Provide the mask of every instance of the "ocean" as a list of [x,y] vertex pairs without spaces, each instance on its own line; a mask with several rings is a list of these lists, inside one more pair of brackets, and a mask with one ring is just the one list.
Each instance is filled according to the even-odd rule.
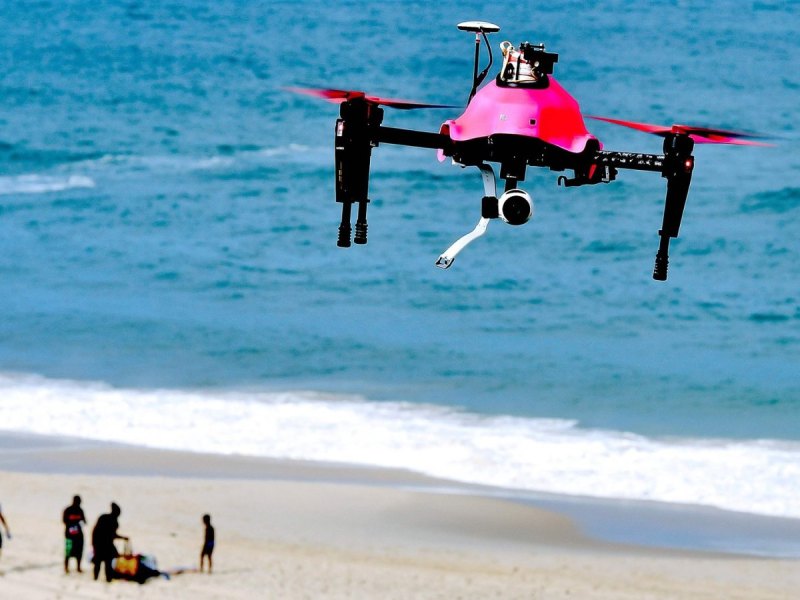
[[[705,506],[800,520],[800,278],[800,184],[798,3],[777,1],[480,3],[476,2],[176,2],[8,1],[0,17],[0,289],[0,428],[6,431],[80,437],[154,447],[403,468],[460,482],[524,491]],[[655,123],[689,123],[764,133],[772,147],[697,146],[694,177],[679,238],[672,243],[669,281],[651,280],[663,206],[664,180],[651,173],[622,172],[613,184],[559,189],[554,171],[530,169],[524,185],[537,203],[534,220],[516,229],[497,222],[445,272],[433,266],[440,253],[476,224],[483,192],[479,172],[437,162],[434,150],[381,146],[373,152],[369,245],[344,249],[335,247],[340,207],[334,202],[333,135],[337,106],[287,92],[289,86],[336,87],[463,107],[471,84],[474,37],[454,25],[473,18],[496,22],[503,29],[491,38],[497,60],[500,41],[544,43],[560,56],[554,74],[588,114]],[[593,120],[586,125],[610,149],[659,153],[661,139]],[[386,111],[386,125],[433,131],[462,110]]]

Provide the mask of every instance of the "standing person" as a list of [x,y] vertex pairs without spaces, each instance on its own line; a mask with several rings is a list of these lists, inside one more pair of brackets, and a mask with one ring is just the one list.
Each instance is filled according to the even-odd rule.
[[117,539],[128,540],[128,537],[119,535],[117,531],[118,527],[118,518],[121,513],[121,509],[117,504],[112,502],[111,507],[111,512],[100,516],[92,532],[93,557],[94,567],[93,571],[94,579],[97,580],[100,572],[101,564],[105,562],[105,573],[106,581],[110,582],[113,576],[112,560],[118,556],[118,552],[113,542]]
[[[0,521],[5,529],[6,535],[10,541],[11,537],[12,537],[7,523],[2,512],[2,508],[0,506]],[[0,535],[0,555],[2,552],[2,535]]]
[[211,524],[211,518],[209,514],[204,514],[202,520],[205,526],[204,541],[200,557],[200,571],[203,572],[204,560],[207,556],[208,562],[208,573],[212,573],[212,558],[215,542],[215,532],[214,528]]
[[84,543],[84,537],[82,528],[82,524],[86,523],[85,515],[81,507],[81,497],[75,494],[72,504],[64,510],[62,519],[65,526],[65,552],[64,567],[65,573],[69,573],[69,568],[68,563],[70,558],[75,558],[77,562],[77,572],[82,573],[81,565]]

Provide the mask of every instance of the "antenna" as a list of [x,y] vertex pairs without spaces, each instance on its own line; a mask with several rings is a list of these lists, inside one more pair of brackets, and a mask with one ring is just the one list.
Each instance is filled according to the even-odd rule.
[[[500,27],[492,23],[480,21],[467,21],[458,24],[457,29],[475,33],[475,52],[473,76],[473,85],[469,96],[468,103],[471,101],[475,94],[479,85],[483,81],[492,65],[493,61],[492,51],[486,33],[495,33],[500,31]],[[489,54],[489,63],[485,69],[479,75],[478,70],[481,38],[485,41]]]
[[500,27],[492,23],[480,21],[466,21],[456,25],[459,30],[479,33],[483,32],[488,33],[495,33],[500,31]]

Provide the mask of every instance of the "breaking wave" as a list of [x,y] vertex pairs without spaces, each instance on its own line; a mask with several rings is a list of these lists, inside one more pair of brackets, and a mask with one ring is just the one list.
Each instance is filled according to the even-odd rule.
[[153,448],[331,462],[411,470],[440,478],[504,488],[585,496],[695,504],[766,515],[800,518],[800,443],[774,440],[658,439],[617,431],[583,429],[570,420],[478,415],[441,406],[393,402],[371,402],[361,397],[306,391],[274,392],[118,389],[104,384],[46,379],[38,376],[0,375],[0,423],[9,430],[125,443]]
[[0,177],[0,195],[25,194],[38,194],[61,191],[78,188],[95,188],[95,181],[86,175],[56,175],[22,174],[24,175],[6,176]]

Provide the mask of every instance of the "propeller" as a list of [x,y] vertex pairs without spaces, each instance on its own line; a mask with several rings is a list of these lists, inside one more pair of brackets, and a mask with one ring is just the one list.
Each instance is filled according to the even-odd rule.
[[287,87],[286,90],[292,92],[311,96],[332,102],[339,103],[350,100],[362,98],[371,103],[405,110],[423,108],[456,108],[451,105],[431,104],[399,99],[385,98],[369,95],[362,91],[331,89],[310,88],[296,87]]
[[689,135],[697,143],[710,143],[761,146],[769,146],[769,144],[753,140],[764,137],[755,134],[735,131],[677,124],[670,126],[663,126],[609,118],[596,116],[587,116],[589,118],[623,126],[664,137],[668,134],[672,133]]

